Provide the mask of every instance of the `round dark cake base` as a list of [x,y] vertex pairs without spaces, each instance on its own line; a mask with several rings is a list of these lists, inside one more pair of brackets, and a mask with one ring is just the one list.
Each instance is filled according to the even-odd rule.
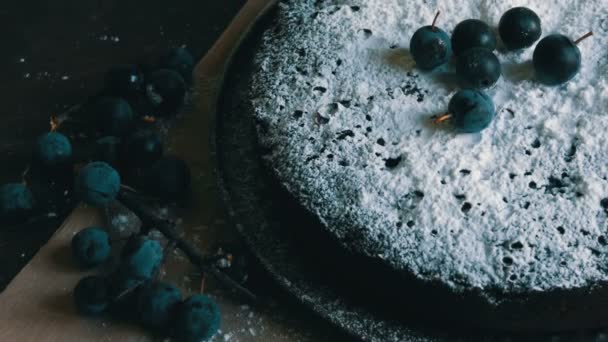
[[[222,193],[237,227],[264,265],[287,290],[324,317],[353,334],[369,341],[470,341],[474,340],[493,341],[505,340],[556,341],[556,335],[525,335],[517,334],[522,332],[559,330],[601,326],[606,313],[592,309],[607,298],[602,287],[598,286],[596,291],[582,290],[578,293],[557,291],[522,295],[504,299],[503,304],[490,306],[480,293],[453,294],[445,285],[422,281],[406,274],[400,274],[381,262],[352,253],[340,247],[316,219],[301,207],[279,184],[264,167],[261,157],[266,152],[257,145],[255,126],[247,100],[247,86],[252,65],[252,55],[263,30],[272,26],[272,12],[258,26],[244,43],[232,64],[218,108],[218,114],[212,128],[212,137]],[[596,341],[608,340],[602,333],[561,334],[557,340]],[[356,249],[356,236],[352,246]],[[508,330],[512,332],[496,333]]]

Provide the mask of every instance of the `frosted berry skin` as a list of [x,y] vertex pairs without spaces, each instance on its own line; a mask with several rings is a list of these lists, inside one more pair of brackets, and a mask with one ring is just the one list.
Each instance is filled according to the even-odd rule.
[[215,302],[210,298],[204,295],[194,295],[179,305],[177,309],[173,327],[174,336],[178,342],[196,342],[207,341],[216,334],[219,329],[221,321],[221,317],[219,308]]
[[528,8],[524,7],[514,7],[505,12],[501,18],[498,26],[500,36],[507,49],[512,50],[516,50],[526,48],[532,46],[541,37],[542,33],[541,19],[539,17],[535,12]]
[[102,264],[110,258],[111,250],[110,240],[106,231],[98,227],[88,227],[79,232],[72,238],[71,245],[72,253],[77,262],[84,267],[89,268]]
[[49,171],[56,171],[70,165],[73,153],[71,144],[68,138],[63,134],[56,132],[50,132],[41,136],[37,139],[33,154],[33,160],[36,166]]
[[142,287],[139,292],[137,298],[137,315],[139,320],[144,326],[157,331],[163,331],[168,327],[177,306],[182,301],[182,295],[180,290],[175,285],[163,282],[153,282]]
[[79,281],[74,290],[73,293],[74,302],[79,312],[86,315],[95,315],[106,311],[111,302],[111,297],[109,289],[109,284],[105,278],[98,276],[87,276]]
[[581,66],[581,54],[578,47],[569,37],[559,34],[553,34],[542,39],[536,46],[533,56],[533,63],[536,73],[536,77],[539,82],[546,85],[553,86],[559,85],[567,82],[574,78],[579,71]]
[[488,127],[492,121],[495,115],[495,107],[491,98],[481,91],[477,90],[467,90],[460,91],[453,96],[449,103],[448,110],[451,115],[451,121],[454,128],[461,133],[476,133],[481,131]]
[[176,71],[169,69],[163,69],[153,72],[147,75],[145,89],[145,93],[148,101],[152,107],[155,115],[162,116],[170,116],[175,115],[184,103],[186,92],[186,84],[182,76]]
[[485,48],[491,51],[495,50],[497,44],[495,35],[492,29],[483,21],[475,19],[468,19],[461,22],[455,27],[451,38],[452,48],[455,55],[458,56],[465,52],[466,50],[477,47]]
[[98,126],[98,128],[102,134],[106,135],[119,137],[128,134],[133,128],[135,124],[135,116],[131,107],[128,102],[121,98],[115,97],[105,97],[98,100],[94,105],[93,111],[94,111]]
[[186,48],[182,47],[178,47],[171,49],[160,57],[159,64],[161,68],[174,70],[180,74],[186,83],[191,83],[193,75],[192,75],[195,64],[194,59],[192,55]]
[[0,186],[0,222],[5,223],[15,223],[27,218],[27,217],[33,210],[35,206],[35,201],[32,193],[23,183],[9,183]]
[[127,97],[134,96],[142,92],[144,85],[144,77],[140,69],[135,65],[120,65],[122,66],[117,66],[111,69],[106,73],[105,82],[106,92],[113,95]]
[[105,162],[92,162],[81,169],[75,181],[75,192],[79,199],[90,205],[104,207],[113,201],[116,197],[120,189],[121,180],[118,172]]
[[466,51],[458,57],[456,67],[456,73],[460,82],[465,88],[482,89],[491,87],[497,82],[501,75],[502,70],[500,62],[494,53],[484,48],[473,48]]
[[163,260],[163,249],[159,242],[156,240],[144,237],[134,237],[127,242],[121,254],[121,263],[119,267],[120,271],[131,279],[138,281],[151,279],[159,269]]
[[410,52],[415,61],[418,68],[428,71],[436,68],[448,62],[452,55],[452,47],[450,39],[446,32],[434,26],[424,26],[416,31],[412,37],[410,43]]

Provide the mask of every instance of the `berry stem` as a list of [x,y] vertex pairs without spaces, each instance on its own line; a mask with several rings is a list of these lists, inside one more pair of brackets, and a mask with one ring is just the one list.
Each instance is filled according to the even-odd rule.
[[26,169],[22,172],[21,176],[22,182],[23,184],[27,184],[27,180],[30,172],[30,166],[29,163],[26,167]]
[[70,107],[66,110],[60,114],[56,115],[51,115],[50,120],[50,131],[52,132],[57,130],[61,127],[64,122],[70,119],[72,114],[80,109],[84,106],[80,104],[77,104]]
[[450,113],[445,113],[433,120],[434,125],[435,124],[440,124],[452,118],[452,114]]
[[573,44],[577,45],[584,40],[592,36],[593,36],[594,33],[591,31],[586,34],[573,42],[575,43]]
[[118,198],[121,203],[139,217],[143,225],[155,228],[159,231],[169,240],[174,242],[176,247],[180,249],[188,258],[194,264],[204,273],[213,275],[219,281],[226,286],[234,290],[253,303],[261,303],[257,296],[220,270],[211,262],[197,250],[197,248],[181,237],[175,228],[175,223],[157,216],[152,209],[143,204],[132,194],[124,190],[119,193]]
[[114,298],[112,298],[114,302],[116,302],[123,298],[127,295],[134,292],[138,287],[144,283],[144,281],[140,280],[138,281],[136,281],[133,286],[130,287],[115,295]]
[[50,128],[50,132],[54,132],[58,130],[61,124],[58,119],[57,116],[53,115],[52,114],[49,120]]
[[432,23],[431,29],[434,31],[436,30],[436,25],[438,18],[441,13],[441,11],[437,11],[437,12]]

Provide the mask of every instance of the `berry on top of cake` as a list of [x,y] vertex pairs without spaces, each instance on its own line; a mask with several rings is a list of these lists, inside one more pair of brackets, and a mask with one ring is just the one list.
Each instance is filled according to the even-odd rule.
[[607,137],[608,79],[607,34],[577,46],[584,58],[579,71],[569,82],[558,87],[548,87],[536,76],[532,62],[535,46],[510,52],[498,40],[495,54],[502,67],[502,75],[486,92],[495,104],[495,116],[486,130],[465,135],[450,126],[428,124],[431,118],[446,112],[450,99],[462,89],[455,76],[455,66],[448,62],[427,73],[418,68],[408,46],[413,34],[441,9],[441,28],[451,35],[463,19],[481,20],[494,28],[508,9],[524,5],[542,18],[543,31],[578,37],[608,18],[608,0],[579,1],[453,0],[441,1],[369,0],[364,2],[322,1],[286,1],[279,3],[278,23],[264,35],[255,59],[256,70],[251,77],[250,94],[260,142],[265,148],[264,159],[281,184],[326,226],[341,244],[422,279],[440,282],[457,292],[475,289],[493,289],[503,293],[579,288],[608,280],[607,208],[608,188]]

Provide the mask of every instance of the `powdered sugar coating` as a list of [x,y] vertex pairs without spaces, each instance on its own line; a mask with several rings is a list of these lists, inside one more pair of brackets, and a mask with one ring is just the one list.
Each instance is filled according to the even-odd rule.
[[[608,0],[571,1],[463,0],[429,1],[416,0],[316,1],[309,0],[280,2],[278,25],[266,34],[256,60],[259,70],[254,74],[251,89],[260,142],[269,152],[264,156],[283,185],[313,212],[345,246],[385,260],[394,267],[414,273],[424,279],[436,279],[456,289],[490,288],[508,292],[582,287],[608,278],[608,222],[602,199],[608,197],[608,134],[608,49]],[[576,38],[594,28],[597,34],[579,45],[584,60],[580,74],[568,84],[553,88],[535,83],[530,61],[534,48],[516,52],[497,52],[505,74],[490,92],[499,111],[492,125],[480,134],[458,135],[448,129],[428,124],[431,116],[445,111],[450,98],[458,89],[450,65],[431,73],[418,72],[407,50],[410,37],[418,27],[429,24],[437,8],[443,12],[438,26],[449,32],[461,20],[478,17],[496,27],[502,13],[513,6],[527,6],[537,12],[543,22],[544,35],[557,32]]]

